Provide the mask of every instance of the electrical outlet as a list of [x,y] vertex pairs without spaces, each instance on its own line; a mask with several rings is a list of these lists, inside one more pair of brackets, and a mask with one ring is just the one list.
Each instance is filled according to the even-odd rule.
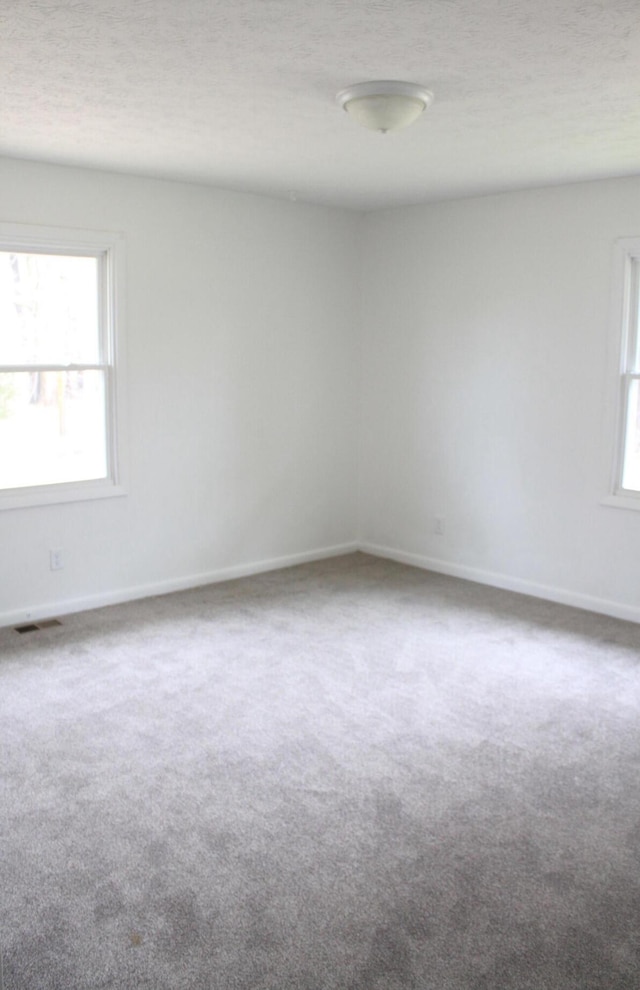
[[446,522],[444,517],[435,517],[434,533],[437,535],[442,536],[445,534]]
[[50,549],[50,569],[53,571],[61,569],[64,567],[63,551],[60,547],[59,549]]

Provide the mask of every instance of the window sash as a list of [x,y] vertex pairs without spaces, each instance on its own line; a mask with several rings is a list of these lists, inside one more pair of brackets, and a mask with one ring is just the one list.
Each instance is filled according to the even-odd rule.
[[630,462],[631,452],[637,433],[637,426],[632,420],[632,415],[636,410],[632,409],[631,397],[634,383],[640,381],[640,255],[636,250],[628,249],[625,256],[624,275],[622,321],[622,332],[620,352],[619,399],[619,420],[614,489],[614,494],[640,500],[640,479],[636,488],[624,484],[633,472],[633,467]]
[[[18,224],[0,224],[0,250],[19,254],[64,255],[70,257],[89,257],[97,259],[98,357],[87,361],[57,362],[55,352],[39,362],[25,364],[0,360],[0,373],[77,372],[99,372],[103,378],[104,400],[104,453],[107,471],[104,478],[65,481],[0,490],[0,510],[122,495],[126,494],[123,478],[123,459],[124,455],[122,429],[124,417],[123,400],[123,355],[119,341],[122,335],[123,314],[122,305],[124,264],[122,236],[111,232],[32,227]],[[116,306],[119,323],[116,327]]]
[[90,370],[107,371],[111,365],[104,363],[80,363],[58,364],[4,364],[0,363],[0,373],[13,373],[44,372],[48,371],[57,372],[68,372]]
[[[622,376],[621,396],[622,400],[622,420],[620,461],[618,493],[640,498],[640,470],[637,463],[639,455],[634,456],[634,449],[638,442],[638,395],[634,385],[640,382],[640,373],[627,373]],[[634,477],[634,483],[630,485],[625,483]]]
[[640,257],[629,256],[627,275],[627,297],[625,301],[625,346],[623,350],[624,360],[622,371],[628,374],[640,373],[640,336],[639,331],[640,315],[639,311],[640,305]]

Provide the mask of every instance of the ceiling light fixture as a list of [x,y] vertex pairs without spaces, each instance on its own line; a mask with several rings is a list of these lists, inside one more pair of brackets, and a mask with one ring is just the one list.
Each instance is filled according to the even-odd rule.
[[392,130],[400,130],[412,124],[433,101],[433,93],[420,85],[398,81],[378,81],[361,83],[347,88],[338,93],[336,98],[339,104],[362,126],[385,133]]

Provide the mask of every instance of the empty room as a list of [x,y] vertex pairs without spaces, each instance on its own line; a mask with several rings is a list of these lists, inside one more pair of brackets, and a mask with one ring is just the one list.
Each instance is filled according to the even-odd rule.
[[0,47],[0,990],[632,990],[640,986],[640,75],[640,17],[635,0],[350,0],[4,0]]

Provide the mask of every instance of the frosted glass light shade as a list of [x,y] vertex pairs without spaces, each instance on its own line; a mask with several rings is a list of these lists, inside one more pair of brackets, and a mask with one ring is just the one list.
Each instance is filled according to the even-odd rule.
[[423,87],[414,84],[395,81],[380,81],[358,84],[342,91],[337,96],[338,102],[357,122],[366,128],[383,132],[403,129],[413,123],[433,100],[433,94]]

